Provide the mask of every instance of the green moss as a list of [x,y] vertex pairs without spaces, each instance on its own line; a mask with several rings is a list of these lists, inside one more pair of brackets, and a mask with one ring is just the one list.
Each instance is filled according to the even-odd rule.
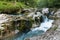
[[21,20],[20,25],[18,28],[20,31],[21,32],[29,31],[32,26],[32,24],[30,20]]
[[0,12],[3,12],[7,13],[5,12],[11,13],[15,12],[15,13],[21,9],[27,7],[24,3],[19,2],[13,3],[15,2],[8,2],[0,1]]
[[54,31],[59,27],[54,27],[54,29],[53,27]]

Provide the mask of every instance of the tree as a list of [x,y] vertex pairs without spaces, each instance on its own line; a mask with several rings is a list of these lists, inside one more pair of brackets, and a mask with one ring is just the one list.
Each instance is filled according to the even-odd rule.
[[60,0],[54,0],[54,5],[55,7],[59,7],[60,9]]
[[25,5],[33,7],[36,7],[37,3],[36,0],[20,0],[21,3],[22,1]]
[[39,7],[37,8],[46,7],[48,6],[48,1],[46,0],[41,0],[39,1],[37,6]]
[[49,8],[54,7],[60,7],[60,0],[39,0],[38,5],[37,5],[39,8],[44,7],[51,7]]

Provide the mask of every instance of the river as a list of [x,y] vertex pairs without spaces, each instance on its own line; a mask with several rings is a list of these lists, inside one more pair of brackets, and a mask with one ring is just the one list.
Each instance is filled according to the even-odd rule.
[[46,31],[52,27],[52,24],[54,20],[49,19],[45,16],[43,16],[44,21],[40,24],[40,26],[33,29],[27,33],[23,33],[22,35],[15,38],[14,40],[25,40],[23,39],[31,37],[41,35],[46,32]]
[[[18,35],[18,37],[15,37],[15,38],[13,37],[13,38],[11,38],[10,40],[24,40],[25,38],[33,37],[33,36],[38,36],[38,35],[41,35],[46,32],[46,31],[52,27],[52,24],[54,20],[48,19],[47,16],[44,16],[44,15],[42,16],[44,21],[39,25],[39,27],[34,28],[30,31],[26,33],[22,33],[22,35]],[[5,20],[4,19],[6,18],[3,19],[2,20],[0,20],[1,22],[4,22]],[[2,15],[3,16],[3,15]],[[4,21],[3,20],[4,20]],[[7,21],[7,20],[6,21]]]

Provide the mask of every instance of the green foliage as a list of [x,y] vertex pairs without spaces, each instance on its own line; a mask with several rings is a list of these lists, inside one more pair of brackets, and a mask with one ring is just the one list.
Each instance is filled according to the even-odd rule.
[[23,32],[27,30],[29,31],[32,26],[32,25],[31,21],[27,20],[21,20],[20,25],[18,28],[21,32]]
[[60,0],[37,0],[39,1],[37,6],[39,7],[37,8],[44,7],[51,7],[49,8],[54,7],[60,7]]
[[24,8],[27,6],[23,3],[17,2],[16,3],[10,2],[0,1],[0,12],[6,12],[10,13],[17,12],[19,9]]
[[[60,0],[0,0],[0,1],[13,2],[19,2],[19,5],[22,1],[23,4],[22,5],[24,4],[25,5],[29,7],[40,7],[38,8],[45,7],[59,7],[60,5]],[[22,6],[22,7],[23,7],[23,6]]]
[[22,2],[26,5],[32,7],[36,7],[37,1],[38,0],[2,0],[0,1],[12,2]]
[[24,8],[28,8],[35,7],[33,8],[37,7],[39,8],[48,7],[60,7],[60,1],[58,0],[0,0],[0,11],[11,13],[15,12],[15,14],[17,10],[18,11],[20,9]]
[[47,4],[47,0],[41,0],[39,1],[37,6],[39,7],[37,8],[46,7],[47,7],[48,3]]
[[48,7],[53,7],[54,5],[54,0],[48,0]]
[[21,0],[19,1],[25,3],[25,5],[32,7],[36,7],[37,2],[35,1],[37,0]]

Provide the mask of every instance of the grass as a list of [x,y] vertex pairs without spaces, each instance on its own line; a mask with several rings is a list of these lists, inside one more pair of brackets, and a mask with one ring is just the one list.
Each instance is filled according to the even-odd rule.
[[15,2],[10,2],[0,1],[0,13],[1,11],[10,12],[15,10],[16,11],[22,8],[28,8],[28,6],[27,6],[23,3],[19,2],[13,3]]

